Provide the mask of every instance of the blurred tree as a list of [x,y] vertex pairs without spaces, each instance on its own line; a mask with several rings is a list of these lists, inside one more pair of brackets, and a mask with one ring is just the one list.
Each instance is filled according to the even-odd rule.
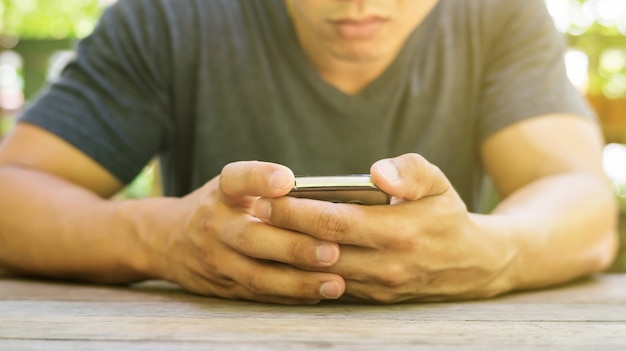
[[583,68],[577,67],[576,70],[587,69],[587,84],[585,92],[589,100],[599,115],[603,125],[603,130],[608,141],[622,143],[626,142],[626,1],[622,0],[545,0],[557,28],[566,35],[571,48],[584,53],[587,58],[587,65]]
[[14,50],[22,56],[24,61],[24,94],[28,100],[38,91],[45,82],[52,55],[59,51],[72,49],[75,40],[87,36],[93,30],[104,7],[110,4],[116,0],[0,0],[0,51],[8,49]]
[[100,0],[0,0],[0,32],[6,37],[16,37],[32,39],[57,39],[80,38],[89,34],[93,29],[102,10],[109,2]]

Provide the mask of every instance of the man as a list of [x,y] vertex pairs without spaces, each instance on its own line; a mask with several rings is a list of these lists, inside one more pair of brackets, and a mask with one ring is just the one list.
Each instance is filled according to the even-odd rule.
[[[153,278],[168,279],[197,294],[291,304],[313,303],[342,297],[380,302],[457,299],[487,297],[514,290],[548,286],[602,271],[612,261],[616,248],[616,204],[601,167],[602,138],[588,108],[567,81],[562,61],[563,47],[541,0],[288,0],[282,1],[184,0],[122,0],[106,12],[94,34],[79,44],[77,61],[69,65],[61,78],[26,111],[20,123],[0,148],[0,266],[5,275],[27,275],[123,284]],[[370,173],[377,186],[393,197],[391,205],[369,207],[287,197],[297,174]],[[163,166],[166,197],[128,201],[108,201],[157,154]],[[478,214],[479,190],[486,171],[503,199],[490,214]]]

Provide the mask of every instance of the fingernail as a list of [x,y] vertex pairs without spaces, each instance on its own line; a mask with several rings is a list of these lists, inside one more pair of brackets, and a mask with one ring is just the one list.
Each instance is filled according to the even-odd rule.
[[270,178],[270,186],[274,189],[281,190],[293,187],[293,179],[287,172],[281,171],[274,171]]
[[256,217],[263,220],[269,220],[271,213],[271,205],[269,201],[264,199],[259,199],[255,202],[254,207],[254,212]]
[[320,263],[326,264],[330,264],[335,263],[339,256],[339,252],[336,246],[331,244],[324,243],[318,246],[316,252],[317,258]]
[[321,285],[320,290],[321,295],[325,297],[325,298],[334,299],[339,298],[342,294],[340,285],[335,281],[329,281],[331,282],[326,282]]
[[390,183],[394,183],[400,180],[400,178],[398,170],[396,166],[390,161],[388,160],[384,160],[386,161],[382,161],[377,164],[377,169],[380,174]]

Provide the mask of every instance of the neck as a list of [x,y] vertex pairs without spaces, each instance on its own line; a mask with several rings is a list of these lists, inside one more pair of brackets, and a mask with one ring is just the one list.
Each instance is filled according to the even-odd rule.
[[383,60],[381,59],[371,62],[348,62],[331,58],[318,60],[310,56],[309,57],[312,63],[324,81],[349,95],[356,95],[364,89],[384,72],[393,60],[393,57],[387,58]]
[[394,60],[401,48],[401,46],[390,52],[381,53],[377,55],[364,57],[354,56],[340,56],[328,50],[322,46],[318,40],[308,37],[308,33],[296,24],[296,30],[297,36],[305,54],[323,80],[345,93],[349,95],[356,95],[382,74]]

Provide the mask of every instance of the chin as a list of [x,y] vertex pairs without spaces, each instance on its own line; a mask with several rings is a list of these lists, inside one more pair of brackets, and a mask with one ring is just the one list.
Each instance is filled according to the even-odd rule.
[[[335,50],[333,53],[335,57],[343,61],[358,62],[364,63],[377,61],[386,56],[387,50],[382,49],[381,46],[372,45],[368,45],[368,47],[348,48],[345,47],[340,50]],[[375,46],[378,49],[374,49]]]

